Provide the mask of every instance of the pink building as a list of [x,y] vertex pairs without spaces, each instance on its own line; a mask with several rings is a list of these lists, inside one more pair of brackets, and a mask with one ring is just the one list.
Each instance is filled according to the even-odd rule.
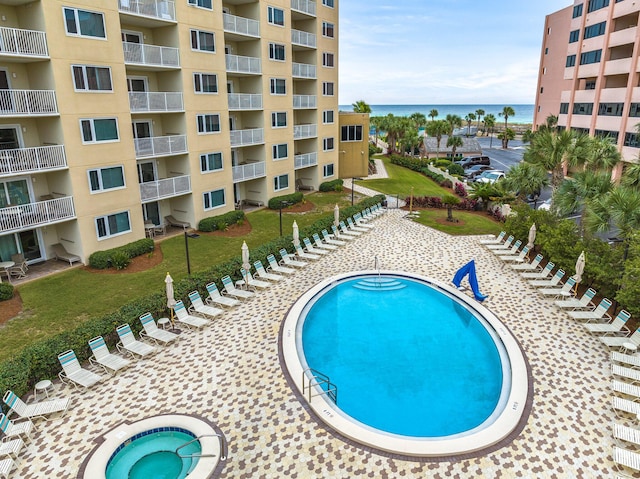
[[[558,115],[558,126],[596,135],[608,135],[615,140],[626,162],[637,162],[640,151],[640,135],[636,131],[636,125],[640,123],[640,32],[639,23],[640,3],[632,0],[575,0],[573,5],[547,16],[542,48],[534,124],[539,127],[549,114]],[[622,174],[621,164],[614,176]]]

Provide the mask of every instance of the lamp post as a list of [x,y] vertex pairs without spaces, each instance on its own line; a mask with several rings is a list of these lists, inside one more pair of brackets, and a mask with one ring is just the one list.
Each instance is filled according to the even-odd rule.
[[280,202],[279,213],[279,225],[280,237],[284,236],[283,235],[282,220],[282,211],[283,207],[286,207],[291,205],[292,203],[286,201],[282,201]]
[[351,189],[351,204],[353,207],[354,203],[354,197],[355,181],[358,180],[362,180],[362,178],[358,177],[354,177],[352,178]]
[[188,239],[190,238],[194,238],[194,239],[199,237],[199,234],[193,233],[188,233],[187,231],[184,232],[185,244],[186,258],[188,274],[189,277],[191,273],[190,266],[190,260],[188,243]]

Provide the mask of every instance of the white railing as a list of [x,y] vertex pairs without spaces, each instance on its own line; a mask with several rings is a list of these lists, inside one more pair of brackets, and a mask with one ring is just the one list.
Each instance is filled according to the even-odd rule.
[[251,145],[256,144],[260,144],[264,143],[264,132],[263,128],[254,128],[256,129],[236,130],[232,130],[230,133],[230,142],[232,147]]
[[28,30],[4,27],[0,27],[0,55],[32,56],[39,57],[48,57],[49,55],[46,40],[46,34],[41,31]]
[[191,193],[190,175],[185,175],[148,182],[140,183],[140,192],[142,202],[148,202],[170,197]]
[[294,125],[294,139],[312,138],[317,136],[317,124],[310,124],[308,125]]
[[232,33],[242,34],[247,36],[260,37],[259,21],[254,20],[225,13],[223,15],[223,23],[224,31]]
[[180,68],[180,60],[178,48],[160,46],[154,45],[129,42],[123,42],[123,47],[125,63],[173,68]]
[[60,145],[37,147],[17,149],[0,150],[0,176],[7,175],[34,173],[67,168],[64,146]]
[[58,114],[55,91],[51,90],[0,90],[0,116],[26,115],[49,114]]
[[242,73],[261,74],[261,58],[242,56],[227,54],[225,55],[226,61],[226,72],[233,72]]
[[316,2],[308,0],[291,0],[291,9],[297,11],[313,16],[316,16]]
[[238,182],[245,181],[266,176],[266,162],[262,161],[260,162],[250,163],[243,165],[233,166],[233,181]]
[[134,139],[134,143],[136,158],[140,158],[156,156],[166,156],[187,153],[187,148],[186,135],[172,135],[170,136],[163,136],[144,138],[138,138]]
[[229,93],[228,98],[229,110],[258,110],[263,108],[262,103],[262,94],[247,94]]
[[317,95],[293,95],[293,109],[302,109],[317,108]]
[[118,0],[119,12],[145,16],[170,21],[176,21],[175,6],[174,1],[168,0]]
[[294,169],[299,169],[317,165],[317,152],[313,152],[311,153],[307,153],[294,156]]
[[183,96],[181,92],[129,92],[130,108],[132,112],[175,112],[184,110],[183,101]]
[[316,79],[316,66],[311,64],[293,63],[292,66],[292,76],[300,78],[309,78]]
[[70,220],[76,217],[72,196],[66,197],[2,208],[0,210],[0,233],[13,232],[31,228]]
[[291,40],[293,44],[314,48],[316,47],[316,35],[312,33],[291,29]]

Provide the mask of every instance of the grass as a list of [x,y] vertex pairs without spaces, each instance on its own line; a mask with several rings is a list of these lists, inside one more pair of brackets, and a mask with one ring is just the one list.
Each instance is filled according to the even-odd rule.
[[452,216],[460,222],[447,222],[447,208],[441,209],[419,210],[419,215],[414,221],[433,228],[451,235],[462,235],[499,234],[501,230],[502,225],[483,213],[476,213],[454,210]]
[[446,194],[451,194],[451,191],[441,187],[430,179],[421,174],[398,165],[393,164],[386,158],[381,158],[389,175],[389,179],[374,179],[355,183],[392,196],[398,195],[402,198],[410,196],[412,186],[414,196],[442,196]]

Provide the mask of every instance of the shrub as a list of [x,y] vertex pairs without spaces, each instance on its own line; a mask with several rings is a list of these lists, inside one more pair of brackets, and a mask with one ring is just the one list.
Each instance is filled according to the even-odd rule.
[[321,183],[319,187],[319,191],[323,192],[336,191],[342,191],[343,187],[343,180],[341,179],[338,179],[330,181]]
[[448,169],[452,164],[453,163],[449,160],[445,159],[437,159],[435,162],[435,166],[439,168],[443,168]]
[[0,283],[0,301],[3,301],[8,300],[12,298],[14,293],[14,286],[8,283]]
[[460,183],[459,182],[455,184],[454,189],[455,194],[465,199],[468,195],[467,189]]
[[464,175],[464,170],[462,166],[456,163],[452,163],[447,167],[447,171],[450,173],[448,174],[462,176]]
[[122,260],[122,254],[125,255],[129,259],[154,251],[154,243],[152,239],[146,238],[128,244],[123,246],[107,250],[97,251],[91,254],[89,258],[89,264],[92,268],[99,269],[106,269],[111,266],[115,266],[113,262],[114,255],[118,254],[118,257]]
[[302,192],[296,192],[291,194],[274,197],[269,200],[268,204],[268,208],[274,210],[279,210],[283,202],[287,202],[291,205],[299,203],[303,200],[304,196]]
[[125,269],[130,263],[130,259],[127,253],[123,251],[116,251],[111,258],[111,263],[114,268],[118,270]]
[[230,225],[238,223],[244,220],[245,216],[244,212],[240,210],[236,210],[224,214],[202,219],[198,225],[198,230],[205,232],[209,232],[217,230],[226,230]]

